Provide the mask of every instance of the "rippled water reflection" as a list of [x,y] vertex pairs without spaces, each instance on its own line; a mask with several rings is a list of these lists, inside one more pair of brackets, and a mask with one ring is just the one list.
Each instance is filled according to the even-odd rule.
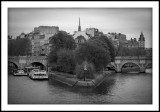
[[108,78],[100,85],[96,88],[95,89],[70,87],[61,83],[51,80],[31,80],[29,77],[25,76],[17,76],[9,75],[8,80],[8,103],[11,104],[151,104],[152,102],[152,75],[150,74],[116,74],[118,73],[114,74]]

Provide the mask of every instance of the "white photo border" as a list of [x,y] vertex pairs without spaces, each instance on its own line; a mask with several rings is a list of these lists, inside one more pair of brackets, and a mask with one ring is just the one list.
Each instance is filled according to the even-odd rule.
[[[1,28],[2,36],[1,34],[2,44],[2,56],[1,61],[2,59],[1,66],[2,70],[1,75],[1,84],[2,90],[1,95],[2,101],[1,99],[2,110],[54,110],[85,110],[102,111],[106,110],[110,111],[117,110],[158,110],[159,108],[159,62],[159,32],[159,3],[157,2],[109,2],[105,1],[103,2],[2,2],[2,11],[2,15],[1,24],[2,22]],[[8,104],[8,82],[7,67],[8,49],[7,51],[8,46],[8,42],[7,38],[8,34],[8,8],[61,8],[63,7],[68,8],[72,7],[73,8],[80,7],[85,8],[83,7],[92,8],[143,8],[152,8],[152,18],[153,16],[152,23],[152,39],[153,59],[153,71],[152,76],[153,74],[153,80],[152,78],[153,83],[152,88],[153,86],[153,92],[152,97],[153,95],[153,100],[151,105],[139,105],[141,104],[135,105],[122,105],[124,104],[118,105],[89,105],[14,105]]]

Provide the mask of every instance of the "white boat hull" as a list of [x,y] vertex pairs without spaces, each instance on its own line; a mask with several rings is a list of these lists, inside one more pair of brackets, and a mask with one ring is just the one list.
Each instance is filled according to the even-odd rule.
[[30,75],[30,78],[33,79],[48,79],[48,76],[40,76]]

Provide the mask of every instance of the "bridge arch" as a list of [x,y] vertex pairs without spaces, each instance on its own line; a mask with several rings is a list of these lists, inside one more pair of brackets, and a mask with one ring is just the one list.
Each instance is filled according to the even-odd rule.
[[148,63],[145,65],[145,68],[152,68],[152,62]]
[[19,64],[16,62],[12,61],[8,61],[8,65],[9,67],[11,63],[12,64],[16,67],[14,68],[19,68]]
[[42,62],[34,61],[35,62],[30,62],[29,66],[33,66],[38,67],[41,69],[46,69],[45,63],[44,65]]
[[113,68],[116,72],[116,66],[114,62],[110,62],[112,63],[108,64],[106,68],[108,68],[106,69]]
[[[129,64],[130,63],[136,65],[139,69],[139,73],[141,69],[141,65],[140,67],[139,63],[131,61],[125,61],[127,62],[123,62],[120,66],[121,72],[125,64]],[[133,70],[133,69],[132,68],[132,70]]]

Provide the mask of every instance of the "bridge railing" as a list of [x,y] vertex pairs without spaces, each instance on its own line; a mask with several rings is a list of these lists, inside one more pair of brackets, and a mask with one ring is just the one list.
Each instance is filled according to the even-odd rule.
[[8,56],[9,59],[30,59],[28,58],[37,59],[46,59],[48,57],[46,56]]
[[116,56],[115,59],[116,60],[131,59],[136,59],[134,60],[138,59],[136,60],[143,59],[152,59],[152,57],[144,56]]

